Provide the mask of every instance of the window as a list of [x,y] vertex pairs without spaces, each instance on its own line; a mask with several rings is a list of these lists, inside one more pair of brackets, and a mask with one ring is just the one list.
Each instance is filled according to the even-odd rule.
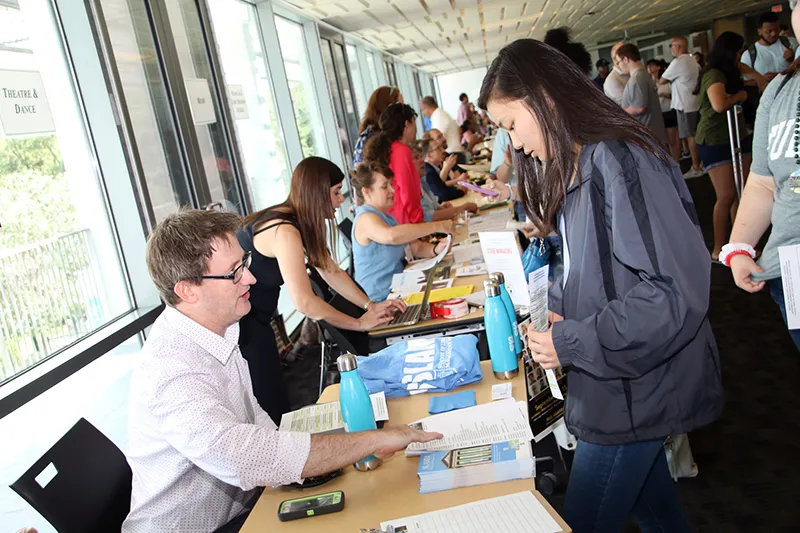
[[225,130],[221,122],[220,105],[216,95],[214,74],[211,68],[203,30],[196,3],[192,0],[165,0],[166,9],[178,57],[186,95],[189,100],[196,138],[211,202],[221,203],[223,209],[244,213],[244,208],[235,175]]
[[347,60],[356,94],[356,101],[358,117],[362,117],[368,102],[368,97],[365,91],[365,85],[358,59],[357,51],[355,46],[351,44],[346,44]]
[[151,53],[155,46],[148,19],[147,9],[143,0],[103,0],[102,9],[127,113],[127,119],[131,128],[137,156],[142,170],[148,198],[150,215],[156,224],[181,206],[194,204],[179,146],[176,129],[163,75],[157,55]]
[[209,0],[209,6],[233,119],[255,209],[261,209],[281,202],[288,196],[291,178],[286,156],[282,130],[278,122],[267,67],[265,54],[261,43],[255,6],[238,0]]
[[291,94],[295,117],[300,137],[304,157],[315,155],[328,158],[320,110],[313,89],[313,80],[310,68],[307,48],[302,26],[279,16],[275,16],[276,27]]
[[376,64],[373,53],[372,51],[367,51],[366,56],[369,78],[371,85],[369,92],[370,94],[381,85],[376,67]]
[[[50,3],[46,0],[21,0],[0,5],[0,26],[3,30],[0,51],[0,87],[17,89],[18,93],[5,95],[0,103],[0,117],[3,133],[0,139],[0,308],[0,382],[8,380],[132,309],[132,300],[120,257],[113,220],[109,214],[101,167],[91,142],[79,96],[74,85],[68,56]],[[22,115],[15,113],[22,105],[29,113]]]

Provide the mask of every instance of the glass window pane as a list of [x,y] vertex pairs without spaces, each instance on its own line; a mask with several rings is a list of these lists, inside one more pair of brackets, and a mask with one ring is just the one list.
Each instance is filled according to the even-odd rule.
[[365,85],[364,80],[358,59],[356,48],[354,45],[346,44],[347,60],[352,80],[356,94],[356,104],[358,117],[364,116],[363,115],[368,99],[365,89]]
[[370,94],[376,89],[380,86],[376,65],[373,53],[372,51],[367,51],[366,56],[368,68],[369,77],[371,84],[370,88],[368,91]]
[[348,68],[343,45],[338,43],[333,43],[332,47],[337,70],[338,82],[341,89],[345,107],[345,118],[347,122],[347,126],[351,141],[351,150],[344,152],[350,154],[357,138],[359,133],[358,128],[359,118],[357,113],[355,100],[348,75]]
[[187,176],[178,142],[174,120],[158,58],[153,52],[155,46],[144,0],[103,0],[102,9],[133,133],[146,187],[156,223],[183,205],[192,205],[193,201],[187,181]]
[[343,153],[347,154],[352,153],[346,127],[346,119],[344,115],[344,109],[337,81],[337,75],[335,70],[330,41],[327,39],[321,39],[321,51],[326,73],[326,78],[333,101],[333,106],[336,117],[337,126],[337,130]]
[[314,91],[314,87],[310,69],[307,49],[302,26],[279,16],[275,16],[276,27],[293,104],[295,117],[300,137],[304,157],[315,155],[324,157],[328,157],[328,152],[326,147],[320,109]]
[[196,4],[193,0],[165,0],[171,30],[173,35],[188,98],[194,102],[203,101],[211,103],[207,105],[193,104],[192,112],[200,153],[202,158],[211,201],[221,203],[225,210],[244,212],[235,177],[223,126],[219,120],[219,102],[217,98],[204,35]]
[[277,118],[264,51],[261,42],[255,6],[238,0],[209,0],[209,7],[223,72],[238,140],[255,209],[261,209],[282,201],[289,195],[290,177],[282,131]]
[[51,5],[47,0],[20,0],[18,5],[0,5],[0,26],[3,30],[0,52],[0,84],[28,91],[14,96],[15,104],[33,106],[34,113],[23,116],[1,113],[0,156],[0,336],[0,382],[5,381],[133,308],[98,170],[99,164],[90,145],[79,99]]

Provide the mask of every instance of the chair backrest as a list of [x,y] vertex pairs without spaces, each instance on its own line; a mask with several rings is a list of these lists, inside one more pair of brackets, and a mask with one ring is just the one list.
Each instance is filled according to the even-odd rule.
[[352,219],[346,217],[337,225],[346,238],[348,243],[352,244],[352,233],[353,223]]
[[[82,417],[67,433],[10,487],[40,513],[60,533],[94,533],[120,531],[122,524],[130,509],[132,472],[123,453],[101,432]],[[40,478],[43,486],[35,479],[46,470],[56,474],[47,482]]]

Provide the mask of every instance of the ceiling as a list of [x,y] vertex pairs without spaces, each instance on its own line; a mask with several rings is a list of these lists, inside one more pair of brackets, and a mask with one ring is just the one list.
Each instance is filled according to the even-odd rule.
[[548,29],[564,26],[573,28],[573,39],[588,46],[620,40],[626,36],[638,37],[674,29],[698,29],[719,18],[750,11],[765,10],[781,0],[497,0],[288,0],[296,8],[341,30],[352,33],[430,74],[469,69],[487,65],[504,45],[516,39],[530,37],[542,39]]

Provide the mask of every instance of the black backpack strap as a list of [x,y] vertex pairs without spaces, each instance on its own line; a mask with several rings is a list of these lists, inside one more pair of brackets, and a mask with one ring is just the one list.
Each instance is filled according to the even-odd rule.
[[793,49],[791,45],[791,43],[788,37],[784,36],[778,36],[779,40],[784,47],[788,49]]
[[752,68],[755,69],[755,64],[757,53],[756,47],[756,43],[754,43],[746,50],[748,50]]
[[776,92],[776,97],[784,87],[795,74],[797,71],[795,70],[784,76],[784,77],[779,86],[777,91]]

